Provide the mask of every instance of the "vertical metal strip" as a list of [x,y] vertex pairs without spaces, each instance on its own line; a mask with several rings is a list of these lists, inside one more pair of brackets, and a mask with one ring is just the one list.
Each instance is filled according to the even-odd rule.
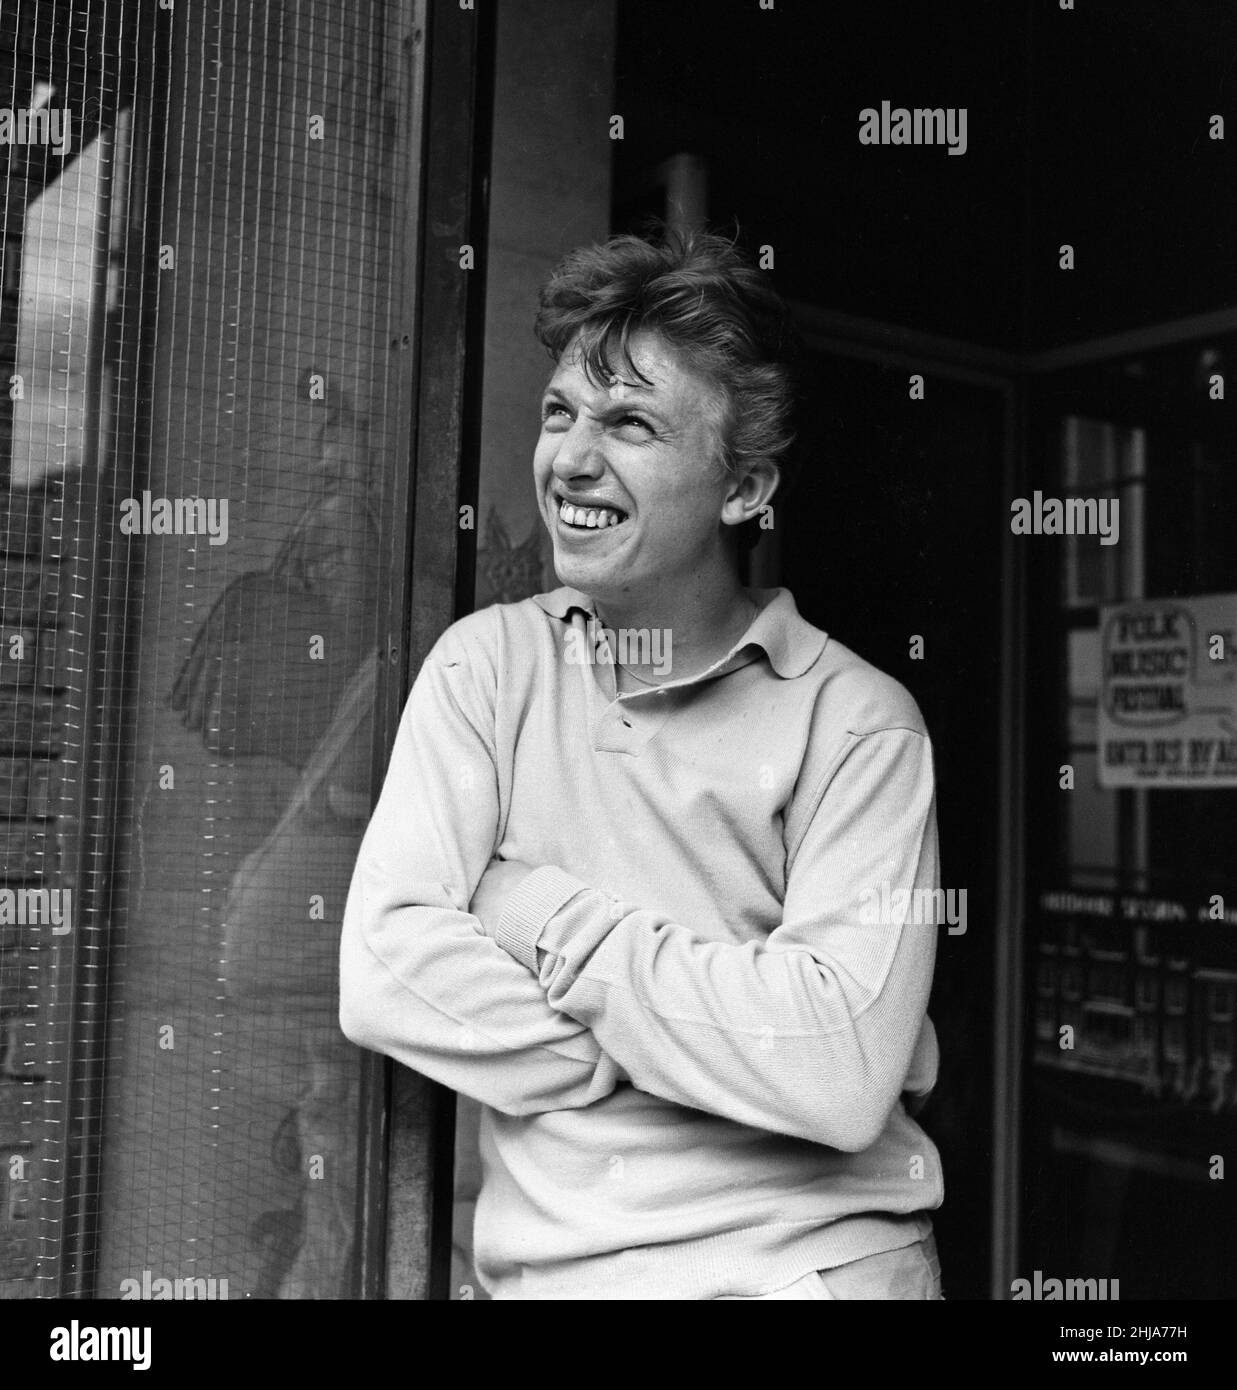
[[[127,454],[136,468],[144,468],[150,429],[134,418],[153,376],[153,324],[158,275],[155,250],[143,239],[142,283],[120,288],[123,295],[140,290],[138,313],[126,316],[127,331],[112,346],[119,355],[117,376],[127,397],[105,413],[100,395],[106,343],[113,160],[104,156],[105,179],[97,225],[95,256],[103,271],[95,283],[87,382],[87,421],[111,420],[112,440],[104,440],[97,429],[87,433],[82,472],[80,534],[90,551],[74,557],[75,568],[89,577],[88,607],[80,636],[86,677],[81,704],[80,776],[74,817],[79,871],[74,886],[73,947],[67,1059],[62,1222],[58,1265],[60,1297],[95,1297],[107,1045],[109,958],[116,882],[113,869],[122,824],[113,812],[130,751],[134,709],[125,658],[135,606],[124,598],[141,578],[128,563],[116,564],[113,502],[121,478],[101,473],[105,448],[117,463]],[[171,13],[159,9],[141,19],[132,5],[122,15],[123,58],[115,71],[117,107],[134,110],[133,153],[143,140],[162,143],[170,59]],[[136,200],[128,221],[157,219],[162,195],[162,164],[139,153],[130,165],[128,196]],[[153,68],[142,99],[133,55],[141,51]]]
[[[459,525],[459,505],[475,498],[475,460],[467,457],[471,438],[473,451],[482,344],[480,333],[485,241],[484,208],[477,198],[487,176],[488,132],[481,129],[492,75],[479,66],[492,47],[493,7],[468,12],[449,0],[431,0],[429,11],[422,276],[418,327],[420,339],[412,532],[412,603],[409,642],[409,674],[414,676],[441,631],[458,616],[461,597],[469,598],[470,579],[460,571],[473,554]],[[391,1298],[444,1298],[449,1266],[454,1096],[411,1071],[395,1068],[391,1093],[388,1207],[387,1295]],[[473,247],[473,270],[460,264],[467,246]]]
[[[387,480],[390,502],[383,517],[382,569],[389,577],[374,717],[374,758],[371,784],[376,792],[382,783],[409,682],[408,627],[413,487],[416,460],[414,440],[419,343],[421,238],[426,132],[426,39],[428,0],[392,0],[383,7],[383,82],[393,85],[397,116],[393,155],[389,168],[392,196],[398,200],[402,253],[392,262],[392,309],[388,342],[393,361],[389,374],[392,430],[391,477]],[[382,1299],[386,1293],[390,1119],[393,1065],[374,1052],[363,1052],[360,1070],[358,1162],[352,1293],[360,1299]]]
[[[455,618],[472,611],[475,605],[482,427],[490,177],[496,73],[496,6],[485,6],[476,20],[472,58],[473,80],[471,155],[465,240],[475,248],[475,268],[457,278],[457,292],[463,295],[463,332],[457,357],[461,394],[458,454],[458,490],[448,523],[456,542]],[[454,1167],[456,1100],[454,1093],[437,1085],[434,1091],[434,1109],[428,1298],[449,1300],[454,1216]],[[459,526],[459,507],[470,505],[475,525],[466,529]]]
[[[370,782],[376,795],[382,784],[409,681],[407,650],[410,572],[411,501],[416,454],[413,447],[419,350],[417,327],[420,310],[421,206],[424,194],[425,132],[425,59],[428,0],[394,0],[382,7],[382,84],[392,87],[396,110],[395,146],[388,168],[392,197],[400,207],[395,235],[402,236],[402,251],[392,264],[392,312],[388,319],[392,363],[387,378],[391,404],[392,474],[385,483],[391,505],[385,508],[380,573],[384,584],[382,633],[374,714],[374,760]],[[352,1286],[353,1298],[385,1298],[392,1062],[374,1052],[362,1052],[360,1065],[359,1138]]]
[[[998,883],[994,1018],[991,1298],[1006,1300],[1017,1267],[1021,1196],[1023,985],[1026,894],[1025,790],[1026,730],[1024,688],[1027,632],[1028,550],[1006,525],[1002,545],[1000,748],[997,862]],[[1024,128],[1022,191],[1020,316],[1024,350],[1034,333],[1034,285],[1030,241],[1038,221],[1033,153],[1036,24],[1033,5],[1025,10]],[[1026,352],[1019,356],[1003,461],[1006,498],[1025,497],[1029,474],[1030,393]]]
[[[73,916],[69,941],[69,1000],[66,1014],[56,1020],[57,1030],[67,1027],[63,1097],[61,1172],[63,1176],[59,1262],[60,1297],[92,1297],[102,1114],[102,1078],[106,1040],[106,970],[108,875],[107,852],[102,843],[111,839],[95,811],[109,772],[95,733],[101,727],[111,662],[108,624],[110,566],[103,560],[110,546],[101,529],[107,524],[99,493],[94,489],[106,443],[102,438],[102,385],[107,319],[107,296],[114,155],[113,137],[106,131],[97,136],[102,151],[100,185],[92,259],[95,266],[86,372],[83,449],[76,544],[69,566],[87,581],[84,613],[75,616],[73,639],[64,629],[58,640],[71,640],[84,658],[77,748],[65,748],[77,754],[79,771],[71,828]],[[66,483],[63,525],[67,528],[74,488]]]
[[[991,1297],[1006,1299],[1017,1263],[1020,1210],[1020,1166],[1023,1041],[1023,960],[1025,925],[1025,710],[1027,549],[1006,527],[1002,545],[1002,584],[999,801],[994,1021],[992,1231]],[[1003,470],[1007,497],[1024,496],[1028,470],[1028,388],[1025,377],[1016,383],[1007,407]]]
[[[408,541],[407,573],[407,628],[391,627],[386,658],[385,746],[377,749],[376,777],[381,778],[407,688],[440,633],[473,604],[474,535],[459,528],[459,505],[476,504],[483,332],[484,280],[494,19],[492,7],[463,11],[454,0],[414,0],[405,42],[410,55],[404,78],[419,95],[424,142],[415,171],[410,163],[405,203],[418,234],[405,262],[405,276],[419,266],[415,312],[405,316],[398,338],[411,339],[412,433],[407,489],[390,510]],[[364,1065],[361,1152],[362,1160],[356,1286],[361,1296],[411,1299],[446,1298],[450,1260],[454,1095],[407,1069],[371,1056]],[[465,246],[473,247],[473,269],[461,265]]]

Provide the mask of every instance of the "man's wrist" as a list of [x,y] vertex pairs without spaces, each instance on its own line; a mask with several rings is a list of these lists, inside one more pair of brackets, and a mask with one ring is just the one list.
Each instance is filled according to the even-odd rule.
[[494,932],[495,941],[535,974],[539,973],[537,945],[547,923],[570,900],[590,886],[555,866],[546,864],[531,871],[508,897]]

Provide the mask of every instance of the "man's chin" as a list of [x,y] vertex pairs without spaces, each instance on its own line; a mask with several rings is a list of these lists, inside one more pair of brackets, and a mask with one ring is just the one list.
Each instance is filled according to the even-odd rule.
[[556,547],[553,559],[553,567],[560,584],[573,588],[592,598],[600,599],[625,587],[622,575],[611,565],[592,563],[578,555],[561,554]]
[[587,593],[599,581],[598,567],[581,563],[577,557],[560,555],[556,553],[554,557],[554,569],[560,583]]

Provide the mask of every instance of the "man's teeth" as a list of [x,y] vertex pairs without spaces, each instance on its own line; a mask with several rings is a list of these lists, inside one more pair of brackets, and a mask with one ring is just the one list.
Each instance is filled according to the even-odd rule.
[[560,517],[566,524],[584,528],[602,529],[620,524],[623,519],[619,514],[609,508],[591,508],[577,507],[563,501],[560,505]]

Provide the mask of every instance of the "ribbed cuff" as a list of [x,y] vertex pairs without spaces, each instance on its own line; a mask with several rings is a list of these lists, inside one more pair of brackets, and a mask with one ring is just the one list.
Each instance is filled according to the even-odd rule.
[[534,973],[538,973],[537,943],[548,921],[572,898],[589,886],[554,865],[547,865],[532,870],[508,897],[494,933],[495,941]]

